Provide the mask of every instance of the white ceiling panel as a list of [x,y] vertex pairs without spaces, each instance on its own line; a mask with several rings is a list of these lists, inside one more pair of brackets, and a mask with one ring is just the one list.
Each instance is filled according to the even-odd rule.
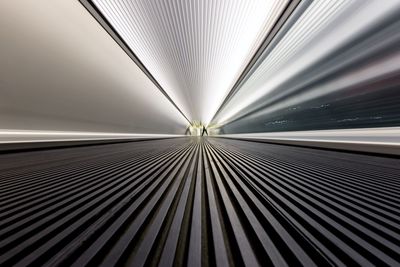
[[216,1],[180,0],[163,1],[153,0],[94,0],[93,2],[172,99],[190,120],[200,120],[206,123],[210,121],[225,97],[287,4],[288,0],[220,0]]

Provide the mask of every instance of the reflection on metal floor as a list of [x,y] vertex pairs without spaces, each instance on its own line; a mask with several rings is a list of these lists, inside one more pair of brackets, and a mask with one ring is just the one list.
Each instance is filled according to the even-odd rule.
[[142,266],[146,264],[168,266],[189,264],[189,266],[262,265],[326,266],[331,265],[400,265],[400,160],[389,158],[217,138],[176,138],[169,139],[25,152],[0,155],[0,265],[63,265],[84,266],[89,264]]

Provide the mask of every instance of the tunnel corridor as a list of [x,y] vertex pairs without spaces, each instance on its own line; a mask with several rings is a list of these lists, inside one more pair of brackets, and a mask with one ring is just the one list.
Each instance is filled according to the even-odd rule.
[[400,266],[400,0],[0,0],[0,267],[51,266],[162,266],[217,267],[234,266]]

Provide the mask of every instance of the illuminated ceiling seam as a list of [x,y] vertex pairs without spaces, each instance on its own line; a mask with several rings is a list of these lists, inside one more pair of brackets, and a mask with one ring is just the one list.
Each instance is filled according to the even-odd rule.
[[250,77],[252,73],[258,66],[260,59],[264,58],[266,53],[265,52],[270,45],[293,14],[295,10],[299,10],[299,4],[301,4],[300,12],[296,15],[300,16],[303,11],[308,7],[312,0],[307,1],[296,0],[289,2],[281,14],[279,18],[271,29],[269,33],[265,36],[264,40],[259,47],[246,67],[222,102],[218,109],[213,116],[211,121],[212,123],[223,108],[235,94],[239,90],[241,85]]

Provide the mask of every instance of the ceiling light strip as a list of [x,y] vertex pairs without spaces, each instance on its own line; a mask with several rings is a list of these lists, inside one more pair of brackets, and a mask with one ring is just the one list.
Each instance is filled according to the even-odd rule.
[[135,63],[144,73],[156,86],[161,92],[171,103],[182,115],[190,124],[191,122],[178,106],[175,103],[153,76],[147,69],[137,56],[133,52],[110,23],[92,2],[91,0],[79,0],[80,2],[87,10],[99,23],[116,42]]
[[267,48],[288,19],[295,9],[299,6],[301,1],[301,13],[311,4],[312,0],[304,1],[298,0],[294,0],[289,2],[277,20],[274,25],[264,39],[264,40],[259,47],[234,85],[227,95],[215,114],[213,115],[212,123],[224,107],[236,93],[239,89],[242,84],[249,78],[251,74],[258,65],[260,58],[264,57],[265,53],[264,53]]

